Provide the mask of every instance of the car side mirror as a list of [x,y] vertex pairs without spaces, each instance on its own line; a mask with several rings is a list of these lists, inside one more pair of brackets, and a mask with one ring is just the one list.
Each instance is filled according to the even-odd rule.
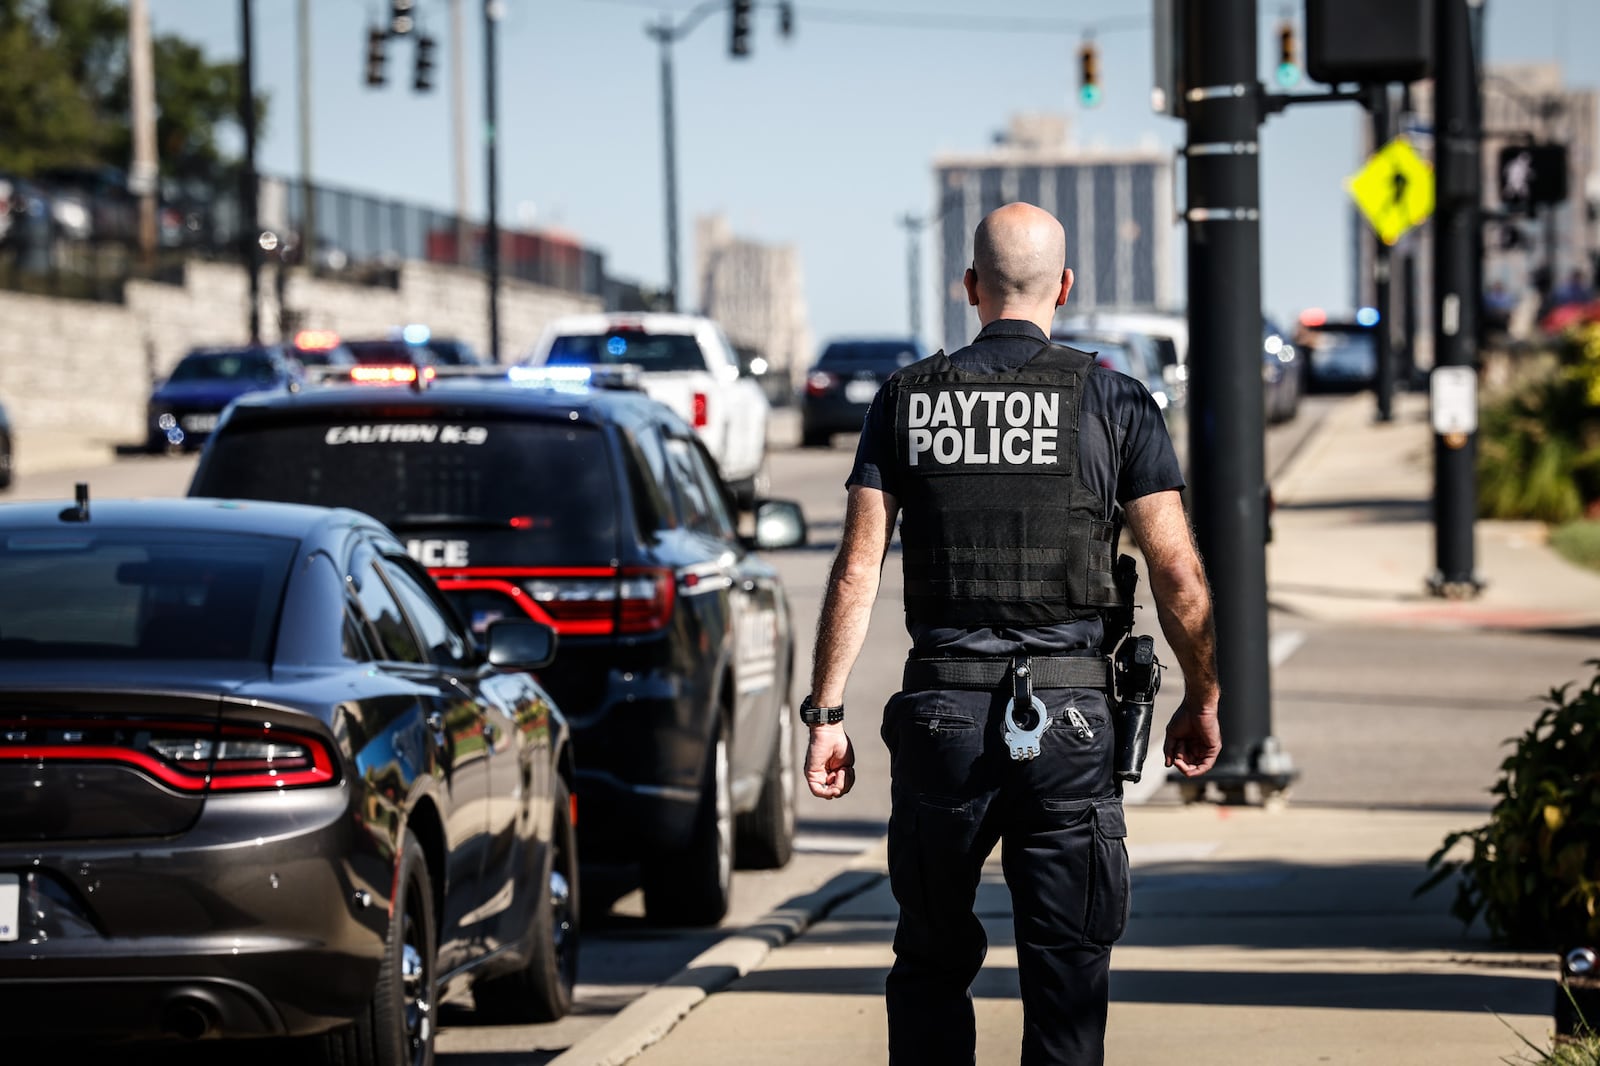
[[755,510],[754,535],[747,540],[748,545],[759,550],[773,550],[790,548],[804,545],[807,540],[807,528],[803,513],[798,503],[788,500],[761,500]]
[[490,623],[486,635],[486,661],[493,667],[515,671],[530,671],[544,668],[554,661],[558,643],[557,633],[552,627],[536,621],[504,620]]

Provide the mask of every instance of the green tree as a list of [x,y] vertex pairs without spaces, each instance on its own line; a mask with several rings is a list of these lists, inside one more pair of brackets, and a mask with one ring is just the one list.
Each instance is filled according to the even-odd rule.
[[[116,0],[0,0],[0,169],[27,174],[49,166],[108,165],[126,169],[131,158],[126,7]],[[153,40],[158,150],[163,176],[216,184],[232,171],[234,163],[219,146],[219,130],[236,122],[239,80],[235,62],[210,62],[198,46],[173,34]],[[265,127],[266,99],[256,94],[257,128]]]

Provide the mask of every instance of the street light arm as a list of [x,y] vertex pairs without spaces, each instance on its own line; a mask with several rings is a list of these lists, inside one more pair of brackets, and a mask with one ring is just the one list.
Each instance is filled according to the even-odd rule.
[[646,32],[651,38],[661,43],[670,44],[683,39],[696,28],[715,10],[726,7],[726,0],[703,0],[697,6],[689,11],[676,23],[668,22],[668,16],[664,15],[661,22],[646,26]]

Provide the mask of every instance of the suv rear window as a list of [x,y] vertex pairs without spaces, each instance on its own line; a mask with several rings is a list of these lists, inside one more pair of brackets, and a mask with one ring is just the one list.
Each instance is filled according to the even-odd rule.
[[124,659],[266,661],[296,541],[280,538],[154,530],[99,531],[92,533],[53,529],[0,534],[0,659]]
[[348,341],[346,346],[357,362],[363,365],[410,365],[428,362],[423,349],[424,358],[418,358],[419,349],[403,341],[376,340]]
[[825,368],[847,365],[872,365],[907,366],[921,358],[915,346],[908,342],[896,341],[867,341],[863,342],[836,342],[829,345],[821,355],[818,365]]
[[647,371],[706,370],[707,364],[697,339],[691,334],[650,333],[628,330],[600,334],[560,336],[556,338],[546,359],[548,365],[585,365],[634,364]]
[[373,419],[368,411],[317,422],[254,426],[234,424],[212,441],[208,458],[189,494],[267,500],[359,509],[401,532],[416,528],[515,531],[519,537],[518,552],[532,563],[606,559],[615,553],[618,507],[606,442],[598,427],[466,416],[443,421],[423,413]]

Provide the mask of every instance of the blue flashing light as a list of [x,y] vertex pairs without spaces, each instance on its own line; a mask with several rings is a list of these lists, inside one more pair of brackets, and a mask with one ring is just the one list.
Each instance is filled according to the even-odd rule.
[[431,330],[426,325],[416,324],[409,324],[402,329],[402,339],[409,344],[424,344],[431,338]]
[[1379,311],[1375,308],[1371,307],[1362,307],[1357,312],[1355,317],[1358,324],[1363,327],[1371,327],[1376,325],[1380,319]]
[[613,336],[608,339],[606,347],[609,354],[613,356],[622,356],[626,351],[628,346],[625,338],[618,336]]

